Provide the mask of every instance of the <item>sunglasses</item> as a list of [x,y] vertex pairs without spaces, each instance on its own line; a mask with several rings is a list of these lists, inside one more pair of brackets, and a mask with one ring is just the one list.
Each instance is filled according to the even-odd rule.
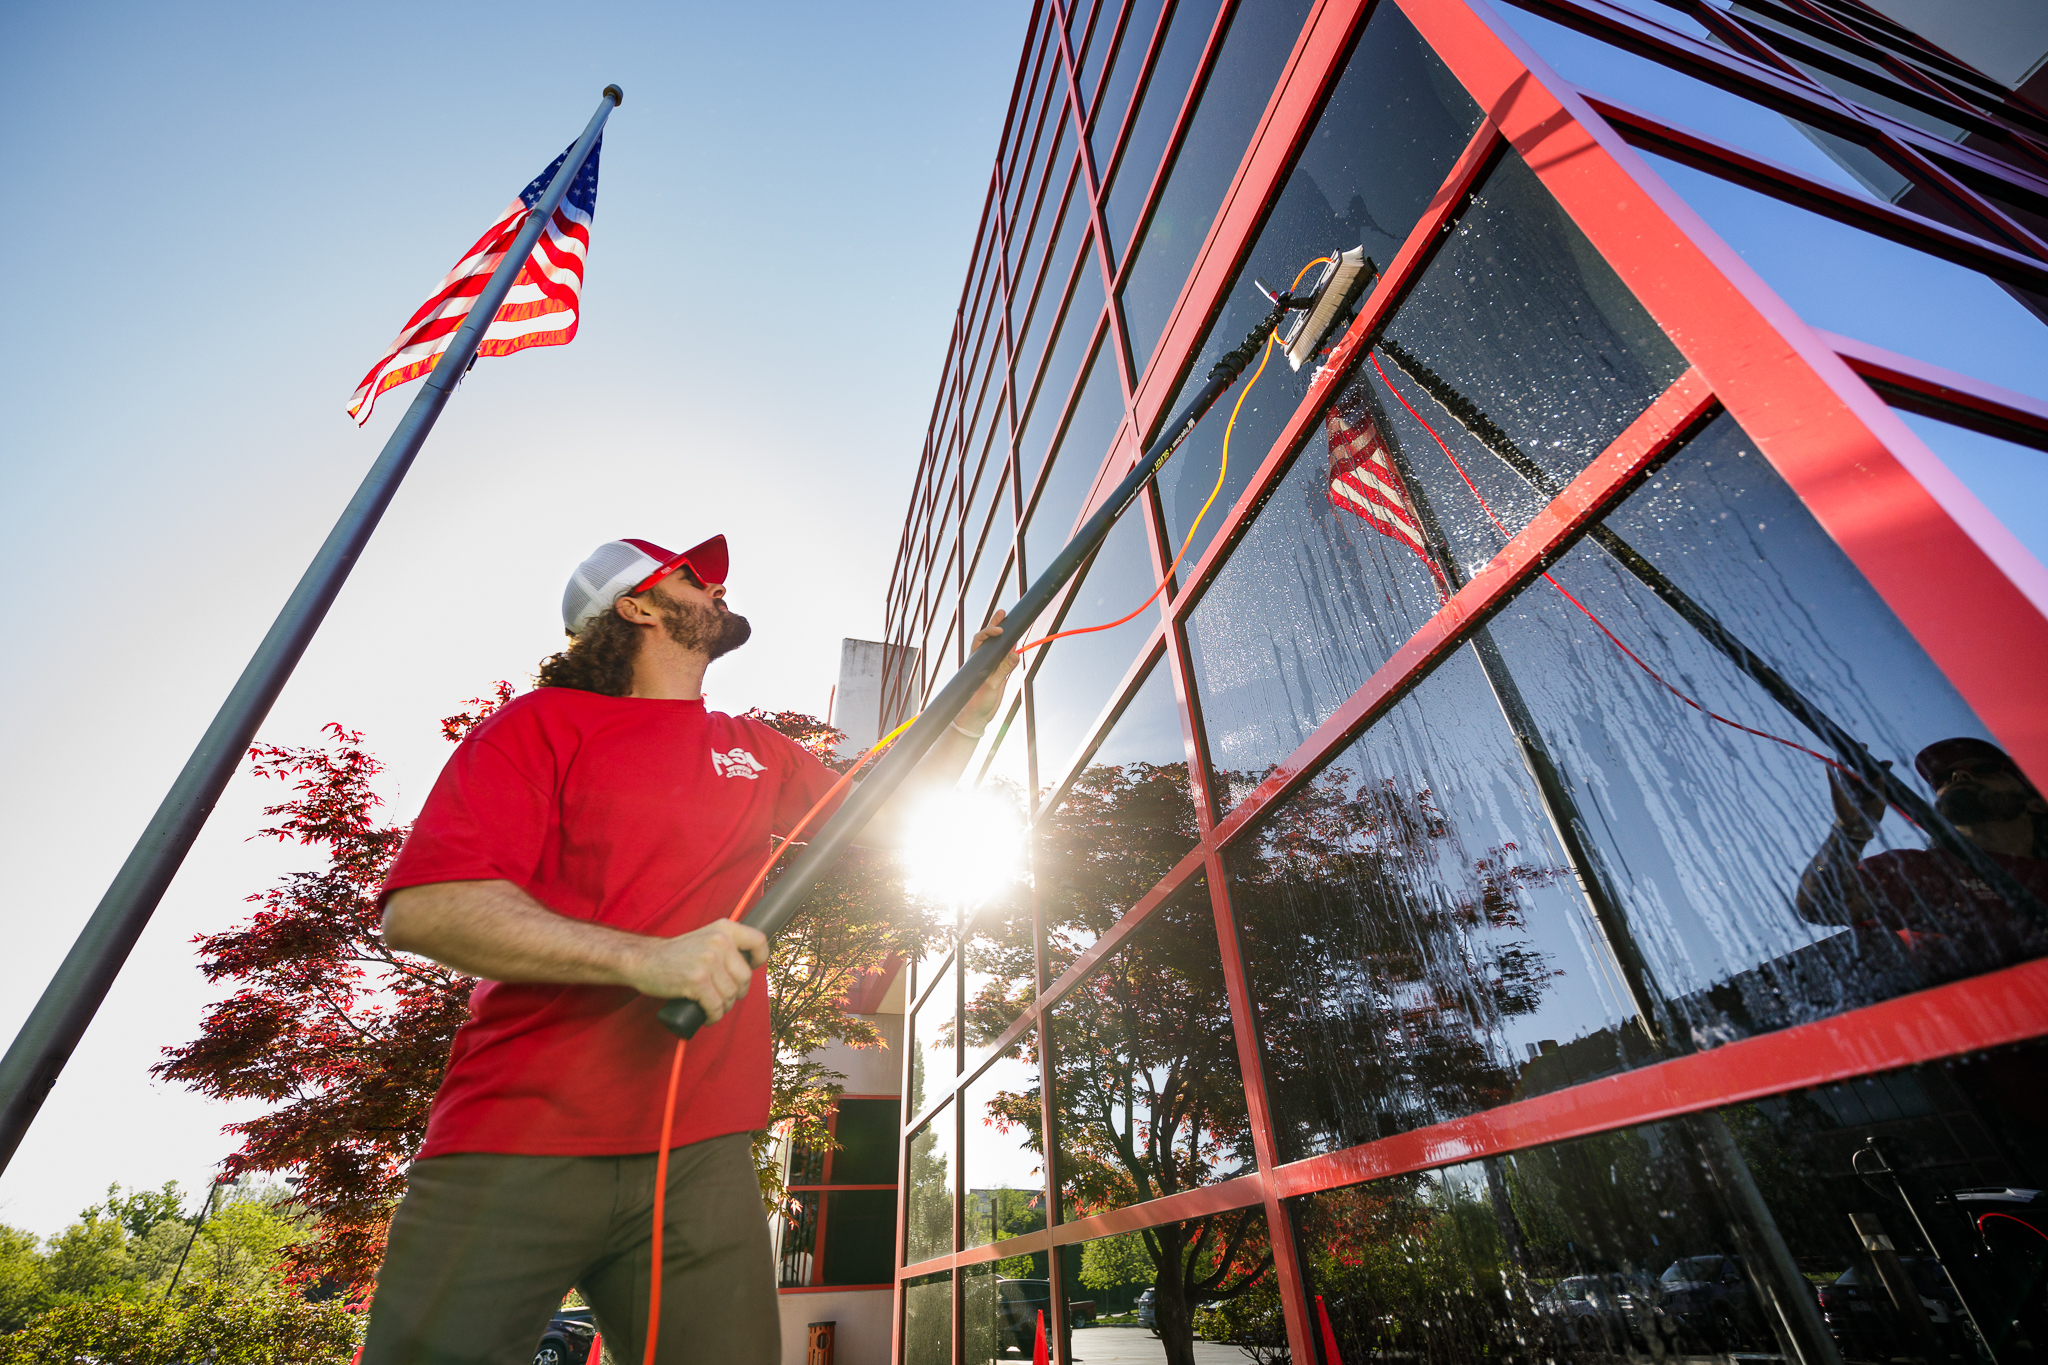
[[1944,771],[1936,774],[1933,784],[1937,789],[1947,786],[1960,775],[1968,775],[1979,780],[1999,775],[2010,771],[2009,765],[1993,759],[1976,759],[1949,764]]

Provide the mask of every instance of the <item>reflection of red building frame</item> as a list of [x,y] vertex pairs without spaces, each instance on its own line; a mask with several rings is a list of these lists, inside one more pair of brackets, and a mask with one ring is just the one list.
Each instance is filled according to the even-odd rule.
[[[1308,393],[1157,624],[1098,721],[1102,729],[1163,652],[1181,712],[1203,840],[986,1051],[993,1058],[1038,1026],[1042,1013],[1194,874],[1207,872],[1260,1172],[900,1269],[895,1351],[902,1358],[902,1283],[922,1275],[1224,1209],[1265,1205],[1295,1360],[1317,1359],[1281,1199],[1942,1058],[2048,1034],[2048,962],[2035,962],[1312,1159],[1278,1166],[1222,860],[1230,842],[1358,735],[1627,489],[1634,474],[1717,409],[1732,415],[2012,755],[2048,788],[2048,718],[2033,680],[2048,675],[2048,574],[1897,418],[1889,402],[2048,450],[2048,404],[1808,327],[1636,155],[1637,143],[2009,282],[2048,292],[2048,245],[1967,186],[1950,168],[2048,190],[2003,162],[1840,100],[1718,11],[1710,19],[1741,57],[1591,0],[1534,0],[1533,7],[1870,147],[1914,178],[1919,212],[1872,203],[1580,91],[1551,72],[1481,0],[1378,0],[1397,5],[1486,112],[1482,124],[1345,338],[1329,371]],[[1261,498],[1277,481],[1364,341],[1406,293],[1443,229],[1506,146],[1518,152],[1691,363],[1689,370],[1245,800],[1215,820],[1181,626]],[[982,539],[998,548],[1033,500],[998,437],[1006,417],[1019,426],[1042,374],[1007,381],[1011,245],[1077,193],[1087,199],[1089,231],[1062,289],[1093,264],[1113,300],[1132,253],[1105,250],[1099,169],[1085,135],[1072,168],[1052,167],[1042,187],[1009,183],[1064,118],[1081,124],[1095,92],[1044,75],[1045,65],[1077,70],[1064,6],[1050,0],[1038,10],[999,160],[888,600],[890,640],[926,643],[927,688],[959,661],[961,639],[988,604],[957,600]],[[1178,387],[1374,2],[1322,0],[1297,42],[1153,355],[1133,365],[1114,304],[1092,326],[1114,342],[1127,409],[1096,488],[1126,471]],[[1959,104],[1907,63],[1882,59],[1921,105],[1980,133],[2029,136],[2007,120]],[[1135,231],[1142,232],[1196,105],[1185,98]],[[985,525],[962,526],[977,481],[1008,480]],[[1154,494],[1143,502],[1155,566],[1170,559]],[[1207,39],[1201,69],[1214,62],[1231,11],[1227,3]],[[1092,23],[1127,25],[1131,5],[1106,0]],[[906,1135],[972,1078],[963,1075],[906,1125]],[[1057,788],[1066,774],[1033,769],[1034,784]],[[997,604],[1021,587],[1011,562]],[[1082,381],[1076,373],[1059,399],[1070,410]],[[1149,69],[1165,32],[1162,22],[1145,52]],[[926,598],[932,582],[949,585],[945,603]],[[1034,324],[1049,356],[1054,324]],[[1138,116],[1133,100],[1116,145]]]

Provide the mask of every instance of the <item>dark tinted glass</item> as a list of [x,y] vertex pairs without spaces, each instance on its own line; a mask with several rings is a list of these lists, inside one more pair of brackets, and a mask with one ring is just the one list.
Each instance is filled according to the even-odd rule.
[[[1111,73],[1092,112],[1090,146],[1098,174],[1107,173],[1111,154],[1161,12],[1162,0],[1131,0],[1130,12],[1116,50]],[[1104,31],[1096,43],[1105,45],[1115,5],[1100,23]]]
[[895,1192],[891,1190],[830,1192],[825,1197],[825,1230],[823,1254],[823,1283],[829,1285],[878,1285],[892,1282],[892,1256],[895,1227]]
[[1117,129],[1098,121],[1092,137],[1099,175],[1104,175],[1108,190],[1103,206],[1114,255],[1119,261],[1198,68],[1219,7],[1211,0],[1187,0],[1174,6],[1160,50],[1140,97],[1139,107],[1120,158],[1112,169],[1108,158]]
[[903,1345],[905,1365],[952,1365],[953,1347],[951,1277],[949,1273],[907,1283],[904,1292],[904,1312]]
[[[1150,610],[1114,629],[1072,636],[1042,647],[1044,657],[1031,679],[1040,784],[1057,781],[1106,707],[1158,620]],[[1060,623],[1061,629],[1104,624],[1126,615],[1148,595],[1157,582],[1139,508],[1126,511],[1083,576]]]
[[2038,1100],[2042,1045],[2027,1045],[1292,1201],[1311,1295],[1320,1297],[1342,1358],[1357,1361],[1396,1349],[1423,1359],[1729,1359],[1968,1360],[1984,1358],[1964,1308],[1999,1359],[2032,1359],[2048,1336],[2038,1284],[2048,1220],[2048,1161]]
[[[1330,251],[1362,245],[1380,266],[1388,264],[1450,171],[1480,120],[1480,111],[1394,5],[1376,9],[1225,301],[1166,417],[1201,386],[1214,362],[1239,343],[1269,307],[1249,284],[1256,277],[1282,288],[1311,260]],[[1292,372],[1277,353],[1245,402],[1231,435],[1229,476],[1188,558],[1197,561],[1300,401],[1313,371]],[[1167,524],[1177,549],[1216,485],[1226,418],[1240,391],[1232,390],[1217,413],[1198,427],[1158,478]],[[1165,318],[1183,281],[1161,281],[1162,298],[1138,302],[1135,276],[1124,292],[1127,317],[1134,309]]]
[[[1142,366],[1163,331],[1166,319],[1236,171],[1311,7],[1309,0],[1267,0],[1238,7],[1139,244],[1134,246],[1123,301],[1133,358]],[[1111,214],[1124,189],[1121,172],[1104,215],[1112,242],[1122,243],[1132,223]],[[1140,205],[1132,201],[1123,211],[1136,215]]]
[[1038,827],[1035,874],[1047,935],[1048,974],[1057,978],[1116,920],[1178,863],[1200,837],[1170,672],[1163,660],[1155,663],[1051,816]]
[[953,1107],[947,1104],[910,1139],[908,1179],[905,1184],[907,1231],[905,1264],[911,1264],[953,1251],[954,1150]]
[[838,1102],[834,1134],[840,1149],[833,1154],[831,1184],[894,1184],[896,1182],[899,1117],[897,1103],[891,1099],[843,1099]]
[[1038,1062],[1036,1044],[1028,1034],[967,1086],[965,1104],[963,1246],[972,1247],[1042,1229],[1046,1224],[1040,1113],[1037,1098]]
[[1207,887],[1198,877],[1157,910],[1137,933],[1053,1008],[1054,1117],[1059,1136],[1061,1196],[1067,1218],[1145,1202],[1233,1177],[1254,1166],[1242,1087]]
[[[1862,812],[1849,792],[1831,795],[1831,769],[1810,753],[1714,721],[1676,695],[1758,731],[1837,757],[1789,708],[1825,715],[1923,801],[1936,795],[1914,768],[1916,755],[1937,741],[1985,734],[1970,709],[1731,419],[1718,418],[1560,563],[1494,620],[1492,633],[1526,698],[1533,724],[1584,819],[1594,873],[1624,920],[1661,1033],[1675,1047],[1694,1047],[1806,1020],[2042,952],[2048,937],[2027,925],[2012,879],[2048,893],[2039,801],[2003,770],[1958,783],[1940,799],[1953,820],[1978,832],[1956,852],[1928,848],[1928,836],[1896,812]],[[1710,643],[1715,630],[1751,651],[1783,680],[1776,689]],[[1567,590],[1600,621],[1598,627],[1558,590]],[[1994,866],[1978,845],[2001,852]]]
[[[1028,520],[1024,536],[1026,570],[1035,575],[1065,543],[1089,491],[1093,487],[1126,409],[1113,346],[1099,345],[1056,448],[1051,469]],[[1051,408],[1063,395],[1042,394],[1040,402],[1051,421]]]

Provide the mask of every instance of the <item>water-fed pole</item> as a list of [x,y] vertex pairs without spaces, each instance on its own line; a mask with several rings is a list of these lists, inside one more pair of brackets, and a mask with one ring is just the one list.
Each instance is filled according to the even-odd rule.
[[[1123,511],[1194,430],[1199,421],[1238,378],[1291,310],[1307,310],[1308,316],[1282,339],[1291,353],[1311,353],[1375,276],[1376,267],[1361,249],[1334,254],[1312,288],[1300,296],[1263,290],[1275,305],[1242,342],[1212,367],[1205,383],[1007,613],[999,634],[979,648],[926,706],[912,726],[891,746],[794,862],[741,921],[772,937],[795,916],[804,898],[884,804],[1106,537]],[[658,1016],[675,1035],[690,1039],[707,1019],[695,999],[666,1001]]]
[[0,1063],[0,1171],[4,1169],[106,995],[272,705],[316,632],[545,228],[586,160],[623,92],[615,85],[605,87],[601,102],[477,300],[316,555]]

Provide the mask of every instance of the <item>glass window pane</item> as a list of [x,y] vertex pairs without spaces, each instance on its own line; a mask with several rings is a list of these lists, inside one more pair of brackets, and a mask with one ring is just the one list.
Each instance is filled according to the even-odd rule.
[[954,1153],[953,1108],[948,1104],[910,1138],[908,1178],[905,1189],[907,1228],[905,1265],[953,1252]]
[[1102,13],[1092,24],[1084,23],[1089,6],[1085,3],[1077,5],[1069,14],[1077,66],[1077,86],[1085,109],[1093,95],[1101,74],[1103,60],[1122,0],[1105,0]]
[[833,1191],[826,1195],[822,1264],[824,1285],[884,1285],[893,1281],[892,1256],[894,1243],[896,1194],[894,1190]]
[[910,1050],[909,1104],[904,1118],[913,1117],[951,1088],[956,1072],[954,1033],[955,992],[950,971],[945,971],[931,996],[912,1012],[909,1028]]
[[2026,446],[1900,408],[1898,415],[1966,486],[1987,506],[2040,562],[2048,563],[2048,451]]
[[778,1221],[778,1288],[810,1286],[812,1280],[819,1214],[823,1197],[818,1191],[788,1194]]
[[1065,151],[1072,123],[1062,112],[1054,139],[1054,150],[1046,163],[1053,169],[1045,184],[1036,188],[1027,203],[1026,213],[1036,215],[1027,236],[1022,214],[1011,243],[1013,254],[1010,264],[1011,279],[1026,278],[1037,266],[1036,250],[1047,240],[1049,226],[1057,216],[1068,177],[1073,170],[1074,158]]
[[896,1184],[897,1175],[897,1140],[900,1123],[897,1102],[893,1099],[840,1099],[836,1107],[834,1137],[839,1149],[832,1154],[830,1183],[837,1185],[874,1184]]
[[1964,1307],[1997,1351],[2025,1353],[2048,1333],[2033,1280],[2048,1222],[2037,1195],[2048,1169],[2033,1099],[2045,1049],[2034,1043],[1936,1064],[1290,1201],[1311,1295],[1321,1298],[1342,1358],[1359,1361],[1393,1349],[1425,1359],[1548,1358],[1556,1360],[1798,1358],[1966,1360],[1981,1358]]
[[[1160,415],[1162,422],[1205,382],[1211,365],[1236,346],[1269,308],[1250,284],[1256,277],[1285,286],[1306,263],[1332,249],[1362,245],[1382,267],[1392,259],[1479,125],[1481,111],[1394,5],[1378,6],[1297,161],[1173,402]],[[1314,369],[1291,372],[1276,354],[1241,408],[1231,434],[1229,475],[1186,562],[1197,562],[1306,392]],[[1230,406],[1203,422],[1159,475],[1165,518],[1175,548],[1186,541],[1197,514],[1215,489]],[[1172,308],[1172,296],[1146,306],[1156,313]],[[1131,309],[1132,285],[1126,284],[1126,309]],[[1177,294],[1181,280],[1161,285]],[[1234,406],[1239,395],[1234,389],[1224,401]]]
[[[963,598],[967,617],[977,629],[987,619],[997,579],[1004,565],[1012,537],[1012,519],[1006,463],[983,476],[996,485],[995,490],[970,516],[968,535],[982,537]],[[998,459],[998,451],[990,450],[991,461]]]
[[[1067,403],[1095,347],[1104,293],[1101,273],[1093,259],[1083,259],[1070,300],[1042,372],[1036,377],[1036,389],[1018,436],[1022,488],[1030,490],[1057,431]],[[1019,370],[1019,386],[1035,382],[1030,371]],[[1115,388],[1113,367],[1108,377]],[[1100,352],[1111,354],[1105,344]]]
[[1078,182],[1071,182],[1064,204],[1051,199],[1041,211],[1044,217],[1056,219],[1051,249],[1042,267],[1034,263],[1028,273],[1012,276],[1013,297],[1010,304],[1010,325],[1020,363],[1017,373],[1028,379],[1033,370],[1020,359],[1029,354],[1036,358],[1031,345],[1032,337],[1043,334],[1045,321],[1053,315],[1068,281],[1075,254],[1087,230],[1085,190]]
[[[1118,126],[1099,118],[1090,136],[1099,175],[1104,177],[1107,190],[1103,210],[1115,258],[1120,259],[1196,73],[1219,7],[1212,0],[1188,0],[1175,6],[1120,158],[1113,167],[1110,159]],[[1142,40],[1137,40],[1128,58],[1134,65],[1129,79],[1136,80],[1135,64],[1143,57]]]
[[1039,826],[1035,875],[1047,936],[1048,974],[1057,979],[1127,910],[1175,866],[1200,837],[1170,671],[1163,660],[1154,664],[1050,819]]
[[[1028,517],[1024,536],[1026,573],[1035,575],[1067,541],[1086,496],[1094,486],[1110,446],[1125,415],[1124,396],[1113,346],[1099,345],[1052,458],[1052,467]],[[1056,402],[1065,395],[1043,394],[1041,406]]]
[[1257,1206],[1080,1243],[1074,1293],[1091,1303],[1094,1323],[1142,1329],[1110,1334],[1115,1355],[1106,1355],[1098,1333],[1081,1343],[1087,1359],[1165,1365],[1169,1361],[1193,1360],[1203,1365],[1285,1361],[1288,1343],[1264,1211]]
[[962,948],[964,1000],[962,1070],[972,1070],[988,1053],[989,1047],[1025,1010],[1037,993],[1036,958],[1032,913],[1025,887],[1019,882],[1006,887],[977,913],[974,929]]
[[903,1358],[906,1365],[952,1365],[953,1353],[952,1308],[952,1276],[948,1273],[908,1282],[904,1290]]
[[1053,1008],[1054,1113],[1061,1151],[1059,1170],[1063,1218],[1079,1217],[1141,1203],[1241,1175],[1254,1167],[1243,1088],[1206,882],[1197,877],[1154,912],[1143,927]]
[[966,1087],[963,1177],[967,1188],[963,1210],[963,1246],[974,1247],[1036,1231],[1047,1226],[1035,1034],[1029,1033]]
[[[1269,0],[1257,5],[1239,5],[1139,245],[1134,246],[1123,300],[1133,360],[1142,366],[1150,355],[1269,100],[1311,8],[1309,0]],[[1105,224],[1113,244],[1125,242],[1141,205],[1143,186],[1122,211],[1133,217],[1119,219],[1113,212],[1124,189],[1122,172],[1105,208]]]
[[2001,285],[1979,273],[1646,152],[1650,165],[1805,321],[2038,397],[2048,395],[2048,326]]
[[1490,1107],[1508,1099],[1520,1060],[1543,1038],[1616,1037],[1632,1011],[1617,990],[1600,932],[1506,723],[1487,667],[1469,647],[1451,658],[1230,855],[1231,900],[1245,945],[1248,983],[1260,1016],[1278,1150],[1283,1160],[1298,1160]]
[[[1042,786],[1057,781],[1113,696],[1159,618],[1149,609],[1119,627],[1061,639],[1036,651],[1044,656],[1031,677],[1038,774]],[[1079,583],[1058,626],[1063,629],[1104,624],[1126,615],[1146,598],[1158,581],[1142,520],[1143,505],[1139,502],[1119,519]]]
[[[1998,887],[2017,879],[2048,900],[2048,861],[2040,858],[2038,798],[1996,760],[1970,760],[1966,779],[1938,742],[1964,737],[1995,755],[1971,710],[1731,419],[1718,418],[1550,571],[1493,620],[1492,633],[1522,689],[1533,725],[1584,825],[1594,880],[1616,907],[1618,949],[1641,958],[1641,991],[1667,1045],[1682,1050],[1804,1021],[2040,953],[2048,943]],[[1928,847],[1928,836],[1880,802],[1868,813],[1822,762],[1793,743],[1837,757],[1787,709],[1795,704],[1824,715],[1891,769],[1905,801],[1936,799],[1970,839],[1955,835],[1965,853]],[[1710,642],[1716,630],[1756,654],[1781,678],[1774,691]],[[1915,759],[1951,782],[1938,796]],[[1568,590],[1600,622],[1598,627],[1560,592]],[[1765,735],[1714,722],[1709,711]],[[1920,806],[1923,825],[1943,818]]]

